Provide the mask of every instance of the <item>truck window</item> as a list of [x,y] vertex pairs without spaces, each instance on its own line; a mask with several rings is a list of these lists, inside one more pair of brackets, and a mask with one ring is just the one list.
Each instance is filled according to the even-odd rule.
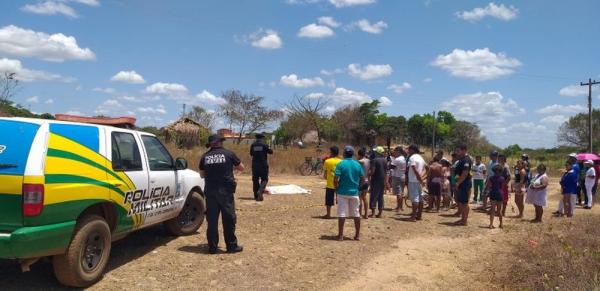
[[151,171],[158,171],[173,170],[175,169],[172,158],[170,154],[158,139],[152,136],[147,136],[143,135],[142,139],[147,155],[149,163],[149,167]]
[[111,134],[112,150],[112,166],[114,171],[142,171],[142,166],[141,157],[138,145],[133,135],[129,133],[118,132],[114,132]]

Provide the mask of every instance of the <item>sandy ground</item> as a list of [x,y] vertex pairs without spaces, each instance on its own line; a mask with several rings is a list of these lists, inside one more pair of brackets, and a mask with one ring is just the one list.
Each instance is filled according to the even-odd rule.
[[[531,224],[526,219],[532,219],[532,206],[526,205],[525,219],[507,218],[505,229],[487,230],[489,216],[471,210],[470,224],[464,228],[449,225],[457,218],[448,217],[449,212],[425,213],[423,221],[415,223],[405,221],[407,211],[397,214],[390,209],[395,207],[395,197],[386,194],[386,210],[383,218],[363,220],[362,241],[347,240],[342,242],[334,240],[337,230],[337,221],[318,218],[324,214],[324,181],[317,177],[275,176],[271,178],[271,185],[298,184],[313,191],[308,195],[268,195],[263,203],[253,202],[249,176],[240,176],[236,202],[238,211],[238,239],[245,249],[243,253],[208,255],[203,226],[197,235],[176,238],[167,236],[161,226],[142,230],[114,244],[108,269],[104,278],[89,290],[123,290],[191,289],[230,290],[248,289],[303,290],[325,289],[340,290],[481,290],[511,287],[494,285],[493,279],[496,269],[489,260],[492,255],[508,254],[507,243],[527,246],[527,240],[542,232],[544,228],[565,219],[550,218],[550,213],[557,205],[557,181],[552,181],[550,208],[546,209],[544,225]],[[54,279],[51,265],[48,260],[36,263],[28,273],[22,273],[14,261],[0,260],[0,290],[58,290],[63,289]],[[600,206],[591,211],[578,209],[576,215],[600,214]],[[353,237],[353,225],[347,222],[345,235]],[[509,205],[507,216],[515,215]]]

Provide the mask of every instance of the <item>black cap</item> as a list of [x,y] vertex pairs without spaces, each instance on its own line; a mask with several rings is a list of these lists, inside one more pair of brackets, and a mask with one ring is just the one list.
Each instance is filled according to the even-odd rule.
[[498,156],[499,154],[496,150],[492,150],[494,151],[490,152],[490,156]]
[[206,147],[210,147],[213,143],[220,142],[222,142],[226,140],[225,138],[220,135],[216,134],[212,135],[211,134],[208,138],[208,144],[207,142]]
[[265,138],[265,137],[264,133],[259,133],[255,134],[255,136],[257,139],[261,139]]

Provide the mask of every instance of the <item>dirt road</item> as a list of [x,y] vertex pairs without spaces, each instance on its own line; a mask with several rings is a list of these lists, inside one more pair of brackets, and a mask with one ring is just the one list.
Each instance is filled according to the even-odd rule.
[[[271,184],[298,184],[313,191],[308,195],[269,195],[262,204],[252,201],[249,176],[241,176],[237,200],[238,218],[238,238],[245,248],[243,253],[208,255],[203,227],[197,235],[177,238],[167,236],[160,226],[140,231],[118,242],[113,247],[106,276],[89,290],[112,290],[201,289],[224,290],[242,289],[311,290],[315,289],[350,290],[378,289],[389,290],[479,290],[502,287],[492,285],[495,268],[486,260],[490,255],[504,252],[506,243],[516,241],[527,247],[527,235],[542,227],[519,219],[506,219],[506,229],[487,230],[488,216],[473,211],[469,227],[456,227],[449,224],[457,219],[448,216],[448,212],[425,214],[423,222],[414,223],[405,221],[407,210],[398,215],[390,209],[395,207],[395,197],[386,194],[386,209],[384,218],[363,220],[362,241],[347,240],[342,242],[333,240],[337,230],[337,220],[324,220],[318,217],[323,214],[324,181],[316,177],[280,176],[272,177]],[[63,289],[53,277],[51,264],[47,261],[36,263],[28,273],[21,273],[16,262],[0,260],[0,290]],[[552,208],[546,209],[545,224],[560,223],[558,219],[550,218],[550,210],[555,207],[557,196],[553,185]],[[346,232],[349,237],[353,235],[352,225],[348,222]],[[531,218],[532,206],[526,205],[526,218]],[[596,207],[592,213],[600,214],[600,207]],[[579,209],[577,215],[590,214]],[[508,216],[514,215],[509,205]]]

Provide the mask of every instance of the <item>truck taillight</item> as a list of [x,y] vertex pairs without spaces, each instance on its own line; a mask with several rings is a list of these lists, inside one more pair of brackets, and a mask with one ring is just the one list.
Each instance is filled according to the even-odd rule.
[[22,202],[23,210],[23,215],[26,217],[36,216],[40,215],[43,209],[44,201],[44,184],[23,184],[23,198]]

